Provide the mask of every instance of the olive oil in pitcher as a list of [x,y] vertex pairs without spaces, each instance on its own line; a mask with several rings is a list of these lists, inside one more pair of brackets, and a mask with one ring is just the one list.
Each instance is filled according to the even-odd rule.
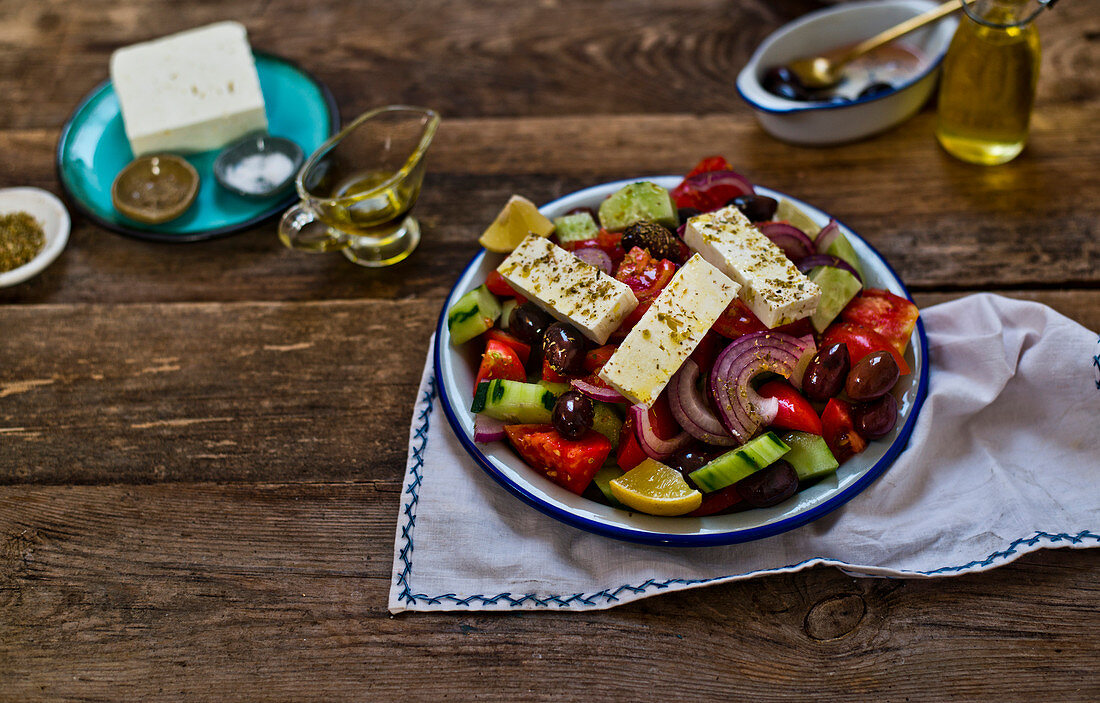
[[1053,3],[1041,1],[1038,10],[1028,13],[1029,0],[974,0],[963,3],[966,16],[962,20],[945,57],[939,95],[937,138],[944,149],[961,160],[988,165],[1005,163],[1016,157],[1026,145],[1040,62],[1040,44],[1037,31],[1030,23],[1039,11]]

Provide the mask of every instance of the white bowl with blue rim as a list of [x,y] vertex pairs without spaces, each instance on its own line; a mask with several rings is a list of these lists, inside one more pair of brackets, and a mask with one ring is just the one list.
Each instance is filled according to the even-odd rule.
[[849,3],[811,13],[778,29],[765,39],[739,74],[736,84],[739,94],[752,108],[763,129],[780,140],[801,145],[827,145],[855,141],[884,131],[908,119],[918,112],[934,90],[942,61],[958,24],[958,16],[948,17],[905,36],[899,41],[921,52],[922,62],[916,75],[879,94],[840,103],[796,101],[775,95],[764,89],[762,81],[767,69],[858,42],[937,6],[935,0],[875,0]]
[[[482,251],[469,262],[444,303],[436,330],[434,370],[445,416],[468,455],[494,480],[529,506],[573,527],[620,540],[667,546],[698,547],[750,541],[794,529],[824,515],[854,498],[886,470],[906,447],[927,391],[929,360],[923,322],[918,320],[905,356],[912,373],[901,378],[893,391],[899,402],[898,423],[888,436],[870,443],[866,450],[842,464],[836,473],[803,490],[777,506],[709,517],[659,517],[616,508],[581,497],[559,486],[524,463],[505,441],[474,443],[474,415],[470,410],[482,347],[475,343],[451,345],[446,314],[462,295],[484,283],[488,274],[502,262],[504,255]],[[671,190],[682,180],[681,176],[655,176],[603,184],[572,193],[539,208],[546,217],[554,218],[578,207],[594,207],[623,186],[644,179]],[[841,223],[860,260],[866,287],[887,289],[908,299],[906,288],[888,263],[864,240]],[[830,220],[826,213],[781,193],[757,185],[755,192],[775,198],[787,197],[822,227]],[[516,510],[530,509],[517,501]]]

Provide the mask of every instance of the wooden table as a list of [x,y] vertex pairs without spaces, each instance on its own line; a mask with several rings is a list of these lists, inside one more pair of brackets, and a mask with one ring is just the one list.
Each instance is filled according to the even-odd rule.
[[1100,700],[1100,570],[1095,551],[1044,551],[989,573],[931,581],[858,580],[827,568],[662,596],[595,613],[388,615],[386,601],[408,423],[428,339],[445,295],[499,206],[515,191],[541,203],[585,185],[643,174],[682,173],[704,154],[723,153],[755,181],[791,192],[841,217],[889,258],[923,307],[979,290],[1042,301],[1094,330],[1100,329],[1100,142],[1100,16],[1089,2],[1065,2],[1038,22],[1046,49],[1030,146],[1015,163],[994,169],[969,166],[946,156],[933,141],[933,109],[876,139],[838,148],[798,149],[767,138],[731,87],[735,73],[767,32],[822,3],[695,0],[338,2],[275,0],[189,4],[164,0],[0,1],[0,186],[33,185],[59,193],[53,161],[60,126],[81,97],[107,76],[107,57],[116,47],[220,19],[244,20],[254,46],[294,58],[330,85],[346,120],[380,103],[429,104],[444,114],[419,209],[425,240],[408,262],[379,272],[357,268],[338,255],[310,256],[283,249],[270,223],[230,238],[190,246],[147,243],[109,233],[76,216],[68,249],[43,275],[0,295],[0,700],[199,700],[548,699],[1025,700]]

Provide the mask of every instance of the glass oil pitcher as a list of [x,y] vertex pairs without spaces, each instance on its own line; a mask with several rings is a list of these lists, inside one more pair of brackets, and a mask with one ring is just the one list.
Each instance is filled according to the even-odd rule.
[[944,149],[957,158],[972,163],[990,165],[1006,163],[1016,157],[1023,149],[1026,143],[1040,64],[1040,43],[1037,31],[1031,23],[1043,9],[1053,6],[1057,0],[964,0],[963,7],[966,15],[960,23],[945,57],[939,92],[937,138]]

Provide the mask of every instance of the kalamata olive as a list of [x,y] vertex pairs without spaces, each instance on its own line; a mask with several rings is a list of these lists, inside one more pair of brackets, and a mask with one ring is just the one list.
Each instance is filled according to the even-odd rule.
[[669,466],[678,470],[689,484],[692,488],[696,488],[694,482],[689,478],[689,474],[707,464],[720,454],[715,452],[702,451],[698,449],[688,449],[688,450],[675,454],[667,459],[665,463]]
[[578,439],[592,428],[594,417],[594,406],[592,400],[577,391],[568,391],[561,394],[557,400],[552,415],[552,423],[555,429],[563,436],[569,439]]
[[888,434],[895,426],[898,415],[898,405],[894,396],[888,393],[880,398],[869,403],[853,405],[852,411],[853,423],[856,432],[865,439],[871,440],[880,438]]
[[562,375],[576,377],[584,374],[583,361],[587,350],[585,338],[573,326],[559,322],[555,322],[547,327],[543,334],[542,349],[545,360],[553,370]]
[[622,235],[621,244],[624,251],[629,251],[636,246],[647,250],[654,258],[674,260],[679,255],[679,244],[673,233],[661,225],[647,221],[641,221],[628,226]]
[[781,459],[766,467],[753,473],[735,484],[738,492],[746,503],[754,507],[768,507],[778,504],[795,494],[798,489],[798,476],[794,468],[787,462]]
[[895,88],[892,84],[885,82],[876,82],[867,86],[857,95],[857,99],[862,99],[886,93],[891,91]]
[[733,198],[729,204],[735,205],[750,221],[757,222],[769,221],[774,216],[779,203],[774,199],[766,196],[750,194]]
[[695,208],[688,207],[678,208],[678,218],[681,223],[685,223],[689,219],[698,215],[702,212]]
[[840,393],[843,388],[850,369],[850,358],[846,343],[835,343],[821,350],[815,355],[807,367],[803,379],[802,389],[805,396],[812,400],[824,402]]
[[529,344],[535,344],[540,340],[545,330],[551,322],[551,318],[544,312],[536,306],[530,303],[524,303],[513,310],[510,316],[508,327],[510,332],[519,339]]
[[857,401],[866,401],[878,398],[885,394],[892,388],[899,378],[899,369],[892,355],[886,351],[879,351],[867,355],[854,365],[847,377],[845,391],[850,398]]
[[762,87],[769,92],[778,96],[791,100],[803,101],[811,99],[811,94],[801,83],[793,72],[785,66],[777,66],[766,71],[761,81]]

